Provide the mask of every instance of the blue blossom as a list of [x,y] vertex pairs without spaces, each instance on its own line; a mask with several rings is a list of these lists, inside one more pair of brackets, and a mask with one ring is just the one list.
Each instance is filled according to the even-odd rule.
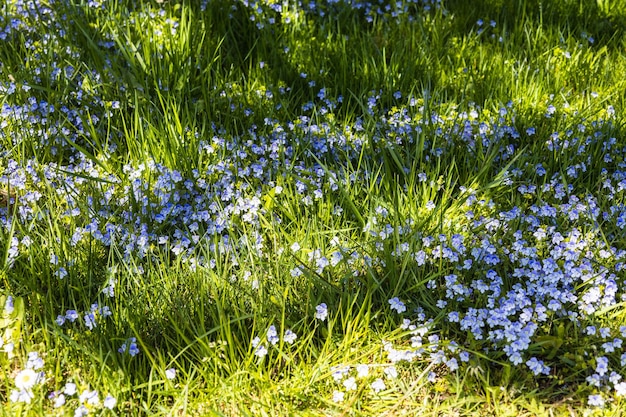
[[618,374],[619,373],[613,371],[609,376],[609,382],[611,382],[613,384],[617,384],[622,378],[622,376]]
[[276,345],[277,342],[278,344],[279,339],[278,334],[274,325],[271,325],[268,329],[266,334],[267,340],[271,345]]
[[53,400],[53,406],[54,408],[58,408],[62,407],[65,404],[66,400],[65,394],[54,392],[48,397]]
[[592,394],[594,395],[589,395],[588,400],[588,404],[591,406],[596,407],[603,408],[605,404],[605,400],[601,394]]
[[64,279],[68,274],[68,273],[66,269],[67,268],[61,267],[54,273],[59,279]]
[[608,371],[608,360],[606,357],[602,356],[596,358],[596,372],[601,376],[605,375]]
[[103,401],[103,407],[112,410],[115,406],[117,402],[117,400],[109,394],[108,394]]
[[316,306],[316,309],[315,318],[322,321],[325,321],[328,315],[328,311],[327,306],[325,303],[321,303],[320,305]]
[[332,376],[336,383],[337,382],[341,382],[344,378],[350,371],[350,367],[348,366],[336,366],[331,369],[332,371]]
[[94,313],[87,313],[84,315],[84,319],[86,327],[90,330],[93,330],[94,327],[96,327],[96,319]]
[[397,313],[401,313],[405,311],[406,311],[406,307],[403,302],[400,301],[398,297],[394,297],[394,298],[388,300],[391,310],[396,310]]
[[77,391],[77,387],[75,383],[69,382],[67,382],[64,387],[63,390],[64,394],[70,396],[74,395]]
[[80,403],[92,406],[99,406],[100,402],[99,398],[98,391],[85,389],[79,396],[79,399]]
[[357,389],[356,377],[349,377],[343,381],[343,386],[345,387],[346,391],[353,391]]
[[529,368],[536,375],[545,374],[549,374],[549,372],[550,368],[545,365],[544,365],[543,361],[541,361],[534,357],[531,358],[531,359],[526,362],[526,364]]
[[297,338],[297,335],[291,329],[287,329],[284,334],[283,339],[286,343],[291,344],[293,344]]
[[449,360],[445,362],[446,365],[450,371],[454,371],[458,369],[459,367],[457,360],[454,358],[450,358]]
[[34,397],[34,393],[30,390],[24,389],[20,390],[12,390],[10,395],[9,397],[10,401],[16,403],[20,403],[20,402],[29,404]]
[[67,310],[65,315],[65,319],[69,320],[70,322],[74,322],[75,320],[79,318],[78,312],[75,310]]
[[132,337],[122,344],[122,345],[118,350],[118,352],[123,354],[127,352],[128,352],[131,357],[135,356],[140,352],[136,342],[136,337]]
[[43,360],[36,351],[33,351],[28,353],[28,358],[27,362],[25,366],[28,369],[38,370],[43,368],[44,364]]

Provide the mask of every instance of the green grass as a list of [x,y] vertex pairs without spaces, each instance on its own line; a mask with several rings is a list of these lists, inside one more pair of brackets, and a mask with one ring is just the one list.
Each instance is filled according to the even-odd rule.
[[[603,351],[606,338],[584,334],[586,326],[609,327],[612,340],[626,323],[622,298],[625,276],[618,259],[626,244],[619,216],[626,199],[615,173],[624,171],[626,82],[626,6],[606,1],[445,1],[427,10],[422,2],[401,2],[408,10],[395,17],[396,3],[387,11],[321,2],[316,9],[286,1],[279,14],[265,1],[251,8],[238,1],[103,1],[100,8],[83,1],[35,1],[26,14],[17,0],[0,5],[0,26],[7,38],[0,43],[0,124],[0,202],[0,307],[12,295],[14,309],[0,314],[0,415],[73,415],[79,405],[96,415],[355,416],[438,415],[621,415],[624,401],[606,379],[600,388],[587,383],[601,356],[607,356],[612,370],[626,378],[620,350]],[[571,284],[577,298],[539,324],[519,366],[513,364],[498,343],[491,344],[449,319],[448,313],[485,305],[488,296],[474,288],[471,298],[448,297],[446,278],[455,273],[468,287],[494,269],[502,279],[502,296],[527,281],[514,275],[519,263],[511,257],[516,227],[542,260],[552,255],[552,243],[534,236],[525,219],[505,220],[499,214],[515,208],[539,217],[541,225],[562,233],[568,243],[573,229],[581,233],[590,275]],[[426,244],[424,238],[462,234],[473,266],[431,255],[444,241]],[[16,375],[29,367],[28,352],[37,352],[45,362],[28,402],[15,401]],[[563,311],[582,311],[578,304],[597,287],[608,294],[607,281],[594,281],[613,273],[617,297],[573,321]],[[396,377],[391,376],[389,349],[410,350],[414,329],[403,326],[403,318],[426,330],[422,342],[428,354],[395,363]],[[430,353],[458,354],[454,344],[471,355],[457,370],[435,361]],[[489,239],[503,262],[490,266],[469,253]],[[558,186],[580,199],[580,217],[564,214],[573,200],[554,195]],[[524,363],[533,356],[543,360],[552,369],[545,375],[534,375]],[[554,150],[545,143],[556,131],[561,138],[577,145]],[[71,381],[79,390],[57,409],[53,404]],[[135,357],[117,350],[133,337],[140,352]],[[544,203],[563,211],[553,218],[535,214]],[[399,297],[408,307],[401,315],[389,310],[392,297]],[[79,313],[77,322],[54,323],[70,309]],[[329,316],[323,321],[314,317],[319,304],[326,303]],[[77,396],[86,390],[98,390],[98,403]],[[588,404],[592,394],[603,394],[605,407]],[[432,260],[421,264],[413,254],[424,249]],[[90,329],[82,316],[94,312],[97,325]],[[267,331],[273,324],[280,336],[274,346]],[[345,365],[351,369],[338,383],[333,376]],[[102,402],[109,393],[117,402],[109,411]],[[370,386],[379,377],[386,386],[377,393]],[[298,335],[293,345],[283,335],[288,328]],[[257,335],[268,355],[256,356]],[[357,365],[368,365],[368,376],[357,376]],[[517,191],[521,186],[536,185],[536,192]],[[342,382],[355,376],[355,390]],[[535,168],[540,162],[547,173],[539,176]],[[23,22],[11,30],[10,18]],[[113,297],[102,291],[114,284]],[[254,173],[262,162],[263,177]]]

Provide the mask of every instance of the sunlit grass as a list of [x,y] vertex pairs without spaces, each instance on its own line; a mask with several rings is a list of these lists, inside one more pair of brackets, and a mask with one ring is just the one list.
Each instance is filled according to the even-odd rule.
[[[5,415],[509,415],[620,415],[626,393],[624,287],[626,188],[623,108],[625,95],[624,7],[606,2],[518,2],[513,6],[494,1],[319,2],[315,3],[144,1],[23,2],[11,0],[0,6],[0,126],[0,405]],[[486,310],[482,326],[469,323]],[[509,325],[492,324],[504,313]],[[551,295],[538,294],[554,284]]]

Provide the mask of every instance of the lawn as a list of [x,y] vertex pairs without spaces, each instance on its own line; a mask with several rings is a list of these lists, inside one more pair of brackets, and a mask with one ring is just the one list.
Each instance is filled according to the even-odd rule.
[[626,403],[626,3],[606,1],[475,0],[297,0],[0,0],[0,415],[208,416],[482,416],[623,415]]

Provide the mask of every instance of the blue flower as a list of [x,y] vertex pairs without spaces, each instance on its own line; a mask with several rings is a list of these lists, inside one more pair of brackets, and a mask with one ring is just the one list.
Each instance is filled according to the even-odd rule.
[[605,404],[605,401],[601,394],[595,394],[593,395],[589,395],[588,400],[588,405],[596,407],[603,408]]
[[391,310],[396,310],[397,313],[401,313],[405,311],[406,311],[406,307],[402,301],[400,301],[398,297],[394,297],[394,298],[388,300]]
[[132,337],[122,344],[122,345],[118,350],[118,352],[123,354],[124,353],[128,352],[132,358],[133,357],[135,356],[140,352],[136,342],[136,337]]
[[549,373],[550,368],[544,365],[543,361],[541,361],[534,357],[531,358],[531,359],[526,362],[526,364],[529,368],[536,375],[544,374],[548,375]]
[[297,334],[292,331],[293,330],[287,329],[284,334],[283,339],[286,343],[291,344],[293,344],[297,338]]
[[278,334],[274,325],[271,325],[268,329],[266,334],[267,340],[270,344],[275,345],[278,343],[279,339]]
[[605,375],[608,371],[608,360],[606,357],[602,356],[603,357],[597,357],[596,360],[596,372],[601,376]]
[[316,309],[315,318],[321,320],[321,321],[325,321],[328,315],[327,305],[324,303],[319,304],[321,305],[316,306]]

